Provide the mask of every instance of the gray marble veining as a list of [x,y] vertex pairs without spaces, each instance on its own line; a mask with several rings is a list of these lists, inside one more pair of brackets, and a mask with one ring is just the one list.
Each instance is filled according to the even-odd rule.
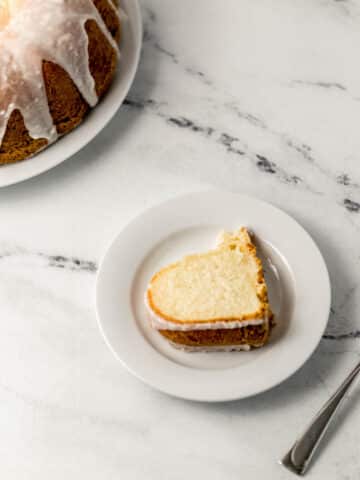
[[[303,418],[311,418],[357,361],[360,353],[360,173],[359,167],[360,65],[356,60],[360,34],[360,3],[356,0],[278,0],[182,1],[142,0],[145,32],[141,64],[134,85],[116,117],[92,143],[63,165],[31,181],[0,190],[0,298],[2,326],[0,340],[0,477],[7,480],[72,479],[181,480],[185,478],[230,479],[286,479],[290,476],[275,463],[303,427]],[[95,275],[103,252],[116,233],[143,209],[181,193],[216,188],[255,195],[286,210],[307,229],[321,248],[330,271],[333,293],[329,325],[316,353],[296,375],[275,389],[255,398],[229,404],[201,405],[171,399],[147,388],[120,367],[99,335],[94,308]],[[360,475],[358,452],[360,416],[359,389],[355,388],[308,477],[313,479],[356,480]]]

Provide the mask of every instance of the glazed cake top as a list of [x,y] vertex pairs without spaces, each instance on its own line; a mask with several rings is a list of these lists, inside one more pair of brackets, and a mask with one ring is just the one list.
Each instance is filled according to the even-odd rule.
[[[1,46],[0,65],[0,147],[4,136],[9,118],[14,110],[19,110],[24,118],[25,124],[32,138],[45,138],[50,143],[56,140],[58,135],[49,111],[42,71],[42,64],[45,59],[59,65],[66,71],[90,106],[95,106],[98,100],[95,88],[95,83],[89,69],[88,38],[84,24],[89,20],[95,20],[110,43],[118,52],[118,47],[107,28],[92,0],[0,0],[0,42]],[[109,1],[113,8],[117,11],[114,2]]]

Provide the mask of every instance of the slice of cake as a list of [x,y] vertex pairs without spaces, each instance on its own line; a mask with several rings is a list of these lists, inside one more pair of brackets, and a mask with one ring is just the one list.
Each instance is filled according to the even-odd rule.
[[190,255],[181,260],[162,269],[151,278],[146,294],[146,301],[152,326],[174,346],[188,350],[248,350],[252,347],[261,347],[268,341],[272,322],[272,313],[269,306],[267,290],[261,262],[257,256],[255,247],[246,228],[242,228],[234,233],[222,233],[216,249],[203,254]]

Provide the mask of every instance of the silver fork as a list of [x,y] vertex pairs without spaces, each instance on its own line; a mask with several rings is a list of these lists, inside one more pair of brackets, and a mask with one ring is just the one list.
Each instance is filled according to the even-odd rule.
[[284,466],[293,472],[299,475],[304,475],[308,468],[315,452],[319,446],[322,439],[331,422],[345,397],[347,392],[359,373],[360,371],[360,363],[358,363],[338,389],[325,404],[318,413],[313,421],[306,430],[280,462]]

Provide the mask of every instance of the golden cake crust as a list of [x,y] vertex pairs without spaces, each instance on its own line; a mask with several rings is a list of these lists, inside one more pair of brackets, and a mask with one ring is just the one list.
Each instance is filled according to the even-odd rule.
[[267,323],[262,325],[256,325],[239,328],[229,329],[218,329],[183,331],[159,330],[159,333],[168,340],[179,345],[182,345],[192,347],[230,346],[247,345],[251,347],[261,347],[267,342],[270,334],[271,327],[271,323]]
[[[48,61],[43,61],[43,74],[50,111],[58,133],[63,135],[71,131],[82,122],[90,108],[66,71],[58,65]],[[96,91],[99,97],[103,96],[109,88],[115,73],[117,62],[117,53],[94,20],[88,20],[85,26],[89,41],[89,65],[90,71],[95,81]],[[35,154],[48,145],[47,139],[34,139],[30,137],[20,110],[15,110],[10,117],[0,150],[0,165],[21,161]],[[92,0],[99,11],[106,25],[114,38],[119,41],[121,32],[119,18],[108,0]]]

